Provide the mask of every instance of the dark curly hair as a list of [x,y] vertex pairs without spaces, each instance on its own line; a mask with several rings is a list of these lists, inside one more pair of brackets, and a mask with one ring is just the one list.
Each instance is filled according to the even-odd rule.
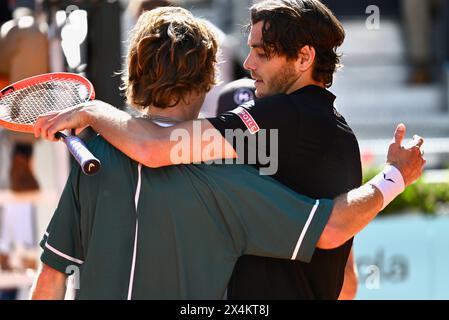
[[314,80],[324,83],[326,87],[330,87],[333,82],[333,75],[340,65],[340,60],[341,56],[337,54],[336,49],[343,44],[345,37],[345,33],[342,25],[329,9],[318,0],[267,0],[256,4],[251,7],[251,26],[262,21],[263,23],[262,33],[263,47],[268,58],[274,55],[286,56],[289,59],[297,59],[301,48],[308,45],[316,49],[316,57],[313,72],[313,76]]
[[134,29],[128,53],[128,72],[124,78],[124,87],[127,99],[130,104],[140,109],[144,109],[149,106],[154,106],[160,108],[166,108],[175,106],[182,100],[186,101],[191,92],[208,92],[216,82],[216,58],[218,47],[216,37],[200,19],[196,19],[189,11],[178,7],[162,7],[143,13],[140,17]]

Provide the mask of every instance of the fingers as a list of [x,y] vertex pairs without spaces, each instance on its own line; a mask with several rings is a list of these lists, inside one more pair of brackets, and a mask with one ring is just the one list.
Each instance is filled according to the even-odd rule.
[[413,164],[414,165],[410,164],[411,168],[408,174],[407,179],[407,186],[415,182],[420,179],[423,173],[423,170],[426,164],[426,160],[416,157],[413,163]]
[[62,131],[67,129],[65,123],[65,117],[61,116],[58,115],[51,119],[47,122],[46,129],[45,134],[46,132],[46,136],[45,138],[53,141],[58,140],[55,138],[55,134],[59,131]]
[[52,124],[52,120],[56,118],[58,116],[54,113],[53,113],[45,115],[39,116],[33,128],[33,132],[36,139],[37,138],[41,137],[45,139],[53,141],[57,141],[57,140],[54,136],[49,134],[49,128]]
[[401,145],[406,133],[406,128],[404,124],[400,123],[397,127],[394,134],[394,143]]
[[415,173],[416,177],[415,180],[417,180],[422,176],[426,163],[427,163],[419,149],[419,147],[416,147],[412,149],[415,153],[416,154],[415,167]]
[[59,140],[53,136],[59,131],[64,131],[64,130],[80,128],[80,117],[77,113],[78,110],[84,106],[81,103],[80,105],[55,112],[46,114],[39,117],[34,125],[33,131],[36,138],[42,137],[43,138],[51,141],[55,141]]
[[417,135],[414,135],[413,138],[413,142],[414,146],[418,147],[419,148],[423,145],[424,141],[425,140],[421,137]]
[[424,143],[424,139],[420,136],[418,135],[414,135],[412,140],[407,143],[405,147],[407,149],[415,149],[420,153],[422,153],[421,147],[422,147]]
[[419,162],[419,168],[423,167],[423,162],[425,161],[424,156],[424,152],[421,148],[424,142],[423,138],[417,135],[414,135],[412,140],[408,145],[407,149],[411,151]]
[[66,129],[67,124],[67,120],[64,115],[56,114],[50,114],[48,115],[40,116],[37,120],[34,126],[34,134],[36,138],[40,137],[47,140],[54,141],[60,140],[56,138],[55,135],[58,131],[62,131]]

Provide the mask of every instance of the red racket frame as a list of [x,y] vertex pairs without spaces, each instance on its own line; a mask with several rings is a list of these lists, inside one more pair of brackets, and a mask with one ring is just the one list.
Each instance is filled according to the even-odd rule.
[[[43,74],[27,78],[16,82],[4,88],[0,92],[0,98],[5,96],[12,92],[19,90],[24,89],[33,85],[40,84],[54,80],[61,80],[66,79],[78,82],[85,86],[88,90],[88,98],[86,101],[95,99],[95,93],[94,88],[91,82],[83,76],[72,73],[59,72],[55,73],[51,73]],[[19,124],[10,122],[0,119],[0,126],[8,129],[13,131],[29,133],[33,133],[33,124]]]

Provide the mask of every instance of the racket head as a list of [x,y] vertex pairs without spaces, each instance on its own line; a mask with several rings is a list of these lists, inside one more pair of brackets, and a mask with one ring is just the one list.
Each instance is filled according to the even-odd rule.
[[43,74],[24,79],[14,83],[4,88],[0,92],[0,126],[13,131],[32,133],[34,124],[39,116],[48,112],[61,110],[96,98],[93,86],[91,82],[83,76],[72,73],[59,72]]

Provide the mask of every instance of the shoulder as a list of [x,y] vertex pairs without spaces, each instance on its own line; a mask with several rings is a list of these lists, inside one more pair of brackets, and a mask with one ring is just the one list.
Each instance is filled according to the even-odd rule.
[[276,95],[249,101],[232,110],[219,115],[217,117],[207,119],[212,125],[224,135],[226,129],[231,129],[254,130],[250,133],[256,133],[260,129],[266,129],[290,127],[289,122],[293,118],[297,118],[295,108],[288,95],[282,94]]
[[262,98],[247,102],[247,103],[242,105],[241,108],[248,110],[251,115],[257,120],[262,120],[268,123],[277,123],[280,121],[282,122],[286,121],[296,114],[296,109],[294,104],[291,100],[288,95],[282,94],[278,94],[271,96]]
[[116,154],[117,156],[121,156],[126,157],[124,154],[107,141],[99,134],[89,127],[79,134],[79,136],[91,153],[92,153],[96,156]]
[[133,160],[128,157],[123,153],[107,141],[100,135],[92,129],[88,128],[82,132],[79,136],[83,141],[90,152],[101,162],[102,168],[100,172],[108,172],[112,170],[117,171],[125,169],[127,170],[131,167],[135,167],[137,163]]

